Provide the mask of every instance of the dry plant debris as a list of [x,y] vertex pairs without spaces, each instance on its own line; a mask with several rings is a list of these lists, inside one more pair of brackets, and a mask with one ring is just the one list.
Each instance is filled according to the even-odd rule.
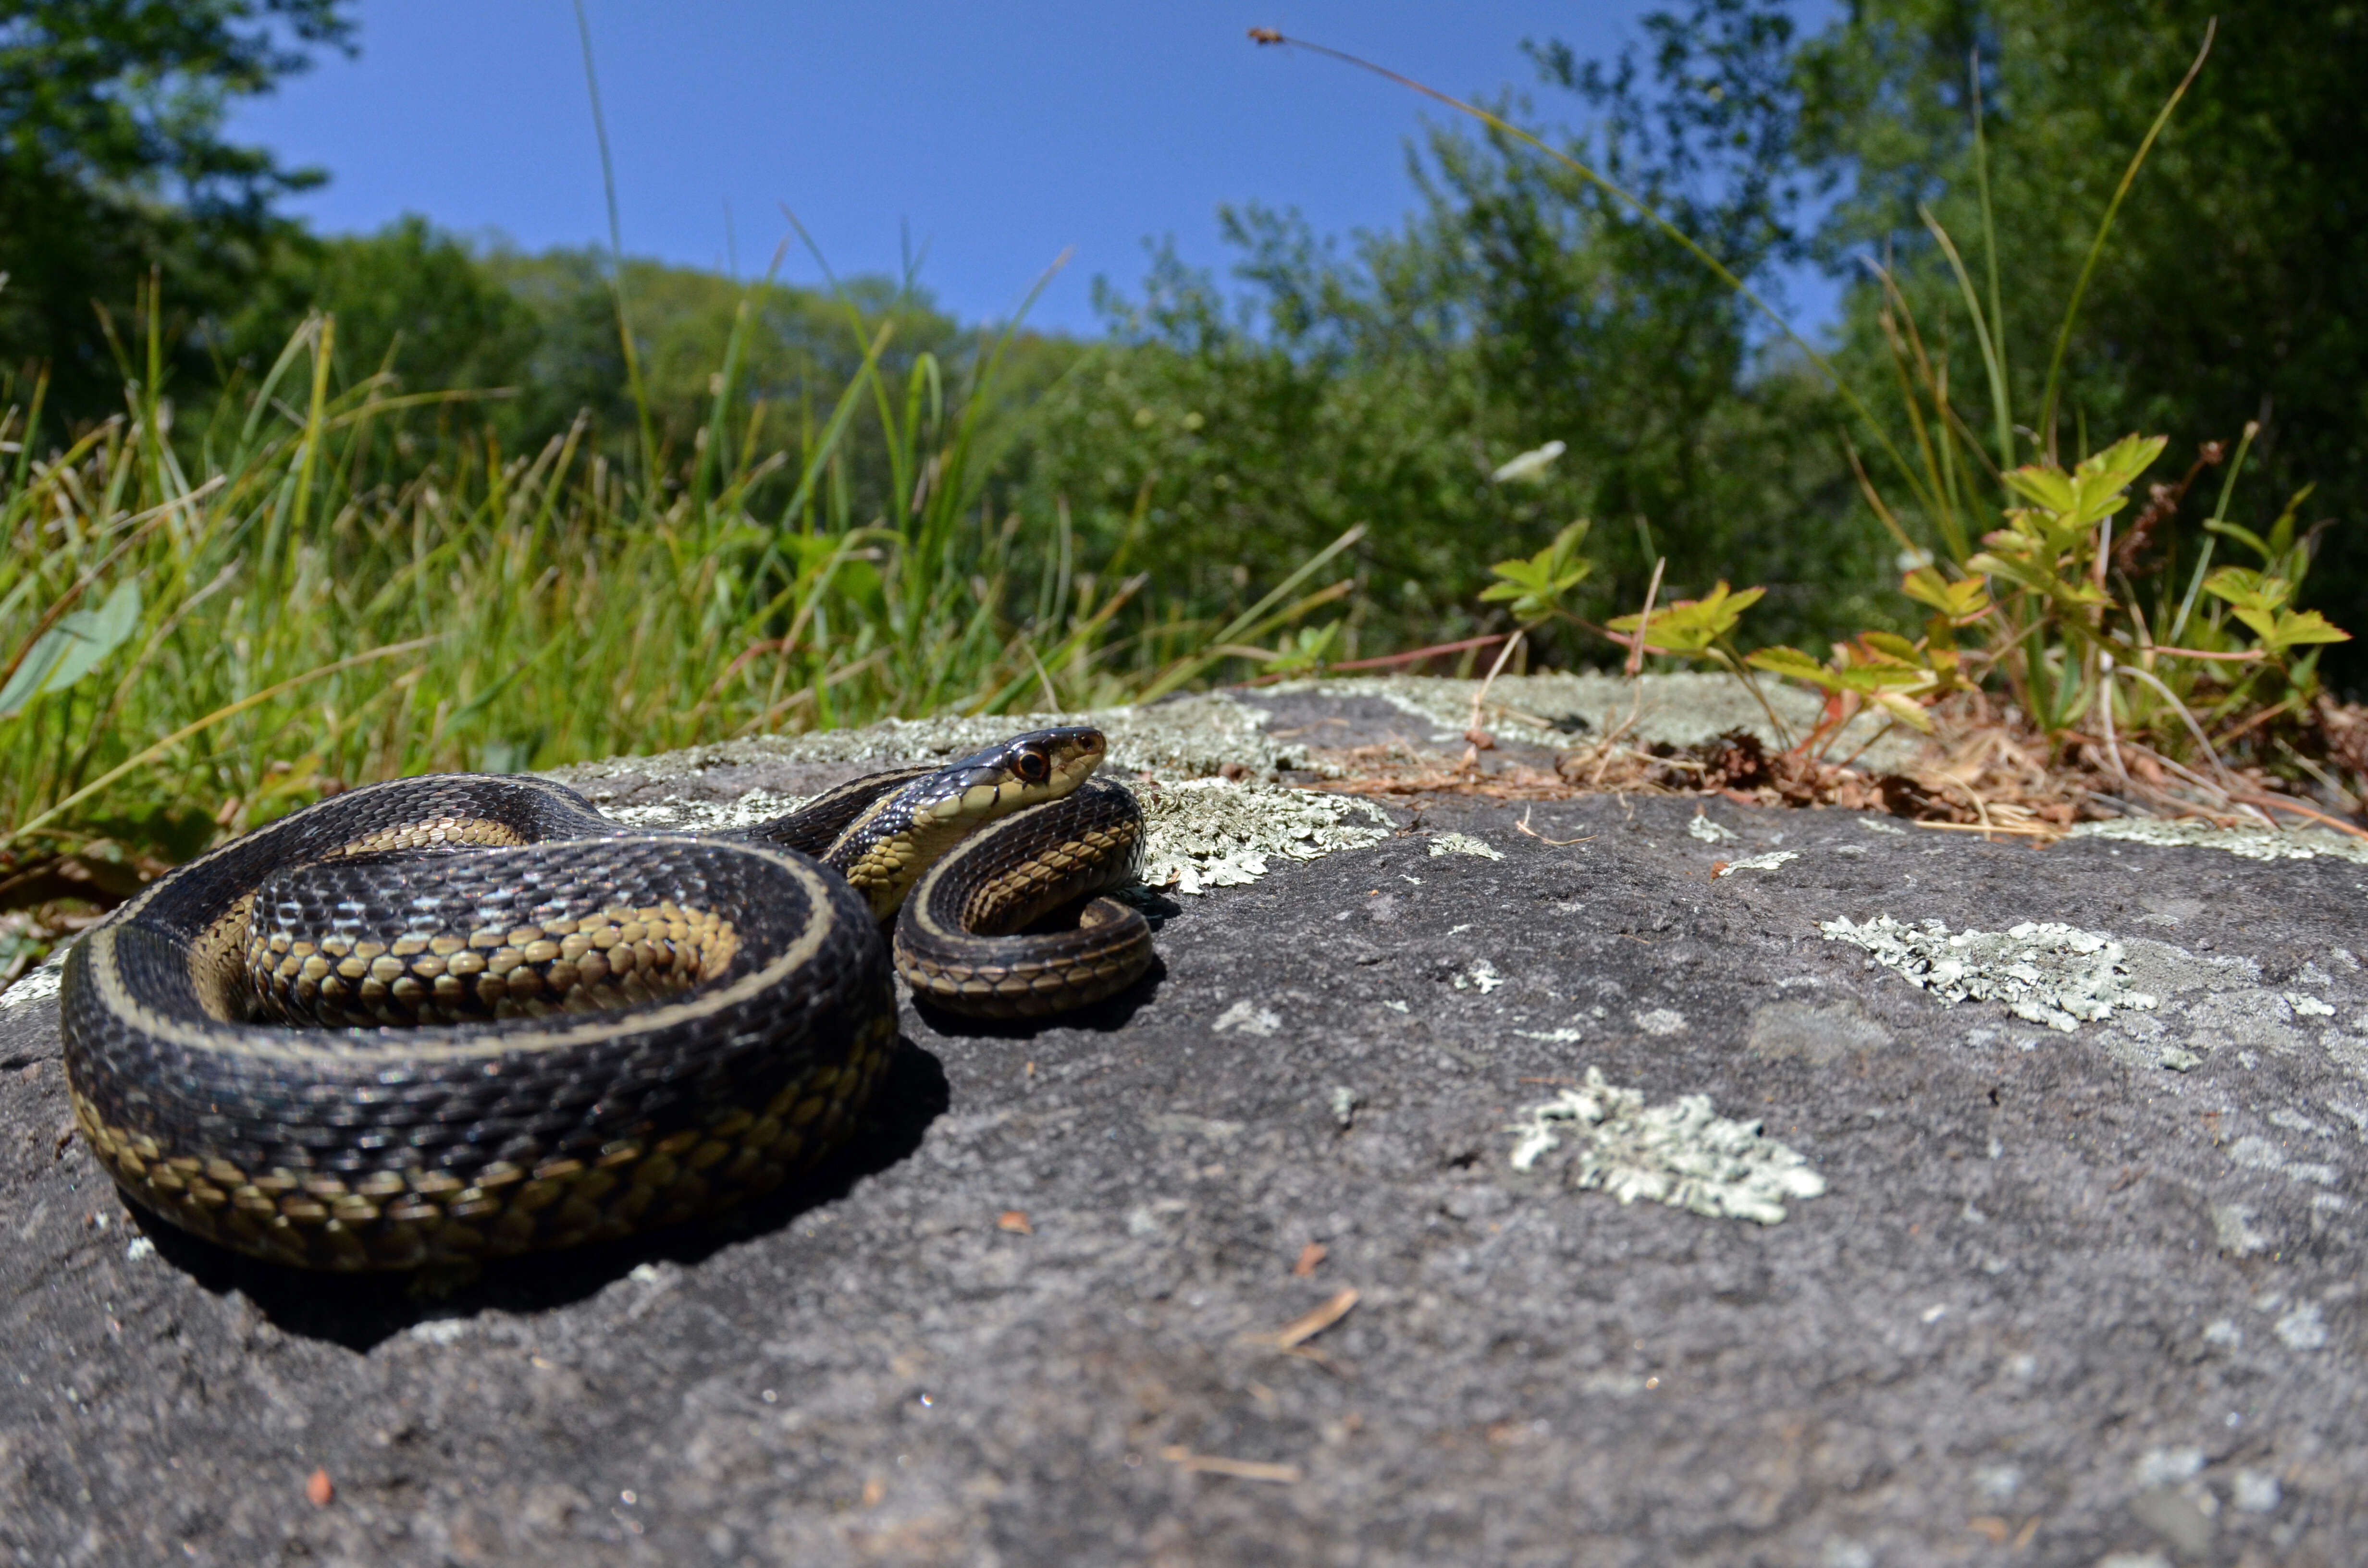
[[1237,1460],[1220,1456],[1199,1454],[1181,1445],[1171,1445],[1159,1449],[1160,1459],[1187,1471],[1224,1475],[1235,1478],[1280,1484],[1295,1484],[1303,1478],[1300,1467],[1292,1464]]
[[2368,842],[2360,824],[2368,794],[2368,708],[2322,701],[2303,726],[2302,744],[2280,742],[2315,783],[2311,793],[2260,766],[2189,767],[2124,736],[2111,744],[2078,734],[2054,749],[2012,710],[2001,711],[1977,692],[1933,709],[1934,733],[1907,765],[1878,772],[1795,748],[1780,750],[1745,728],[1694,744],[1639,741],[1623,723],[1600,737],[1555,754],[1551,769],[1515,758],[1485,767],[1468,749],[1460,758],[1396,741],[1324,754],[1342,776],[1322,789],[1383,798],[1448,792],[1505,801],[1558,800],[1596,793],[1720,796],[1743,804],[1880,812],[1928,825],[2053,842],[2079,824],[2130,819],[2194,820],[2214,826],[2273,832],[2310,825]]

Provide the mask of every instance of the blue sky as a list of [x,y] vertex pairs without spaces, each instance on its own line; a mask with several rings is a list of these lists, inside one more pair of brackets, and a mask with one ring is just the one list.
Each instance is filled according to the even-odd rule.
[[[897,0],[825,6],[730,0],[586,0],[628,253],[761,273],[796,210],[838,272],[896,270],[905,231],[928,249],[922,282],[962,319],[1002,317],[1064,248],[1076,255],[1030,314],[1036,325],[1094,331],[1090,280],[1100,274],[1132,291],[1144,272],[1144,237],[1172,233],[1188,262],[1225,266],[1213,211],[1224,200],[1300,207],[1321,233],[1392,225],[1413,203],[1403,147],[1423,126],[1426,104],[1403,89],[1306,53],[1253,47],[1245,29],[1261,25],[1359,53],[1463,96],[1533,83],[1520,40],[1561,37],[1584,54],[1615,54],[1651,4],[1630,0],[1561,5],[1488,0],[1205,0],[1167,5]],[[362,0],[359,58],[329,60],[238,112],[233,131],[334,176],[294,206],[325,232],[370,230],[408,210],[465,233],[498,233],[528,249],[605,241],[607,220],[574,11],[567,0]],[[815,266],[793,244],[782,276],[812,282]],[[1548,97],[1538,107],[1559,118],[1568,98]],[[1822,289],[1797,295],[1814,314]]]

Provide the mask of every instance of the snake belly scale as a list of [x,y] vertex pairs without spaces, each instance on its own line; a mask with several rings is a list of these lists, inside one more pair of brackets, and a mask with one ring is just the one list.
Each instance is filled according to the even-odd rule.
[[[354,1271],[457,1263],[620,1237],[713,1211],[775,1187],[843,1142],[885,1069],[898,1035],[892,971],[948,1009],[1002,1017],[1051,1013],[1110,995],[1141,976],[1152,956],[1143,916],[1100,893],[1132,879],[1140,862],[1143,819],[1128,790],[1088,777],[1105,754],[1100,733],[1083,728],[1032,732],[955,762],[860,778],[755,828],[705,837],[622,830],[563,785],[523,778],[438,776],[363,788],[309,807],[165,874],[92,929],[68,958],[60,1003],[66,1072],[77,1127],[132,1202],[206,1239],[284,1265]],[[1028,930],[1062,905],[1083,904],[1074,929]]]

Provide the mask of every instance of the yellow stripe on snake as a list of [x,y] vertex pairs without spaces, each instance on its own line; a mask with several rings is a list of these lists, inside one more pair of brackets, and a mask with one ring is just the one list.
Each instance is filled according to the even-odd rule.
[[[68,1084],[79,1130],[132,1202],[214,1243],[292,1266],[359,1271],[458,1263],[620,1237],[713,1211],[775,1187],[843,1142],[889,1061],[898,1034],[892,967],[923,997],[952,1010],[1001,1017],[1046,1014],[1108,997],[1141,976],[1152,954],[1143,916],[1101,893],[1133,879],[1140,861],[1143,819],[1128,790],[1089,777],[1106,752],[1096,730],[1034,731],[950,764],[874,775],[742,833],[694,837],[621,829],[563,785],[519,778],[439,775],[368,787],[319,802],[167,873],[93,928],[67,960],[61,1002]],[[1081,904],[1074,928],[1024,932],[1059,909]]]

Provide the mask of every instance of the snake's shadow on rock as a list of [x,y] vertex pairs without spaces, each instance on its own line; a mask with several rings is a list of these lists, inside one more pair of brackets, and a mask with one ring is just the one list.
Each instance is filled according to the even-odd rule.
[[292,1335],[331,1342],[360,1353],[425,1321],[470,1318],[488,1309],[518,1313],[540,1312],[586,1299],[645,1263],[693,1265],[725,1246],[780,1231],[803,1214],[846,1196],[860,1179],[887,1170],[917,1151],[928,1128],[951,1105],[950,1083],[937,1056],[902,1037],[865,1118],[836,1155],[771,1195],[712,1218],[611,1244],[491,1262],[474,1278],[438,1294],[433,1281],[398,1274],[340,1275],[292,1269],[234,1254],[133,1210],[160,1256],[214,1295],[243,1294],[279,1329]]

